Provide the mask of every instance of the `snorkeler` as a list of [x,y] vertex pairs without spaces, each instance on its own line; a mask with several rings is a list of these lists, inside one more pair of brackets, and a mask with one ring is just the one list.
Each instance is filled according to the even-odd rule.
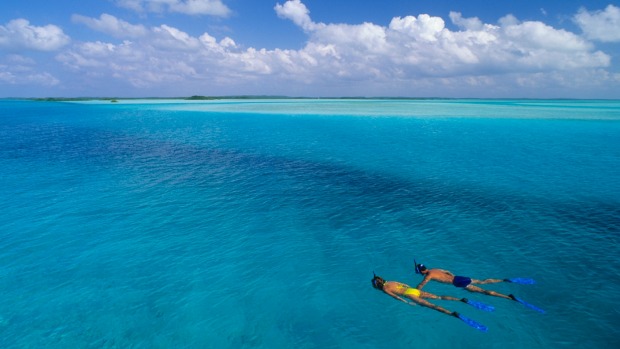
[[444,283],[451,284],[457,287],[462,288],[471,292],[477,292],[507,299],[515,300],[514,295],[506,295],[493,291],[485,290],[473,284],[486,284],[504,282],[510,282],[526,284],[533,284],[535,280],[522,278],[508,279],[490,279],[480,280],[462,276],[456,276],[452,273],[446,270],[440,269],[429,269],[422,264],[419,264],[414,260],[416,274],[420,274],[424,275],[424,279],[415,287],[420,291],[429,281],[433,280]]
[[[375,274],[372,280],[371,279],[372,285],[375,289],[381,290],[392,297],[410,305],[414,305],[418,304],[422,306],[430,308],[451,316],[457,317],[471,326],[483,331],[487,331],[486,327],[456,312],[452,312],[446,309],[426,301],[425,298],[458,301],[466,303],[483,310],[492,311],[492,307],[476,302],[472,302],[464,298],[461,299],[448,296],[439,296],[413,288],[406,284],[393,281],[387,281]],[[415,303],[409,302],[403,298],[404,296]]]

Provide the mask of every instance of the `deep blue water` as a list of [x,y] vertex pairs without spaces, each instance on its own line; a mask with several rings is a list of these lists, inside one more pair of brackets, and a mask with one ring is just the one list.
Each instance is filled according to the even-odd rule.
[[[0,348],[371,348],[412,347],[431,348],[609,348],[620,346],[620,107],[619,101],[452,100],[340,100],[138,101],[70,103],[3,100],[0,109]],[[514,294],[546,310],[542,315],[517,303],[432,283],[424,289],[433,293],[468,298],[494,305],[497,311],[488,314],[458,302],[433,301],[489,326],[489,333],[479,332],[456,319],[425,308],[407,306],[370,287],[373,271],[387,279],[416,285],[421,278],[413,273],[413,260],[476,278],[532,277],[536,285],[500,284],[482,286],[499,292]]]

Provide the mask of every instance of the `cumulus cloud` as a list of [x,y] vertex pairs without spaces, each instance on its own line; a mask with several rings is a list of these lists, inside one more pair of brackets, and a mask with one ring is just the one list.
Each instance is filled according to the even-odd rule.
[[605,67],[610,64],[610,57],[599,51],[594,51],[593,45],[573,33],[551,27],[541,22],[529,21],[521,22],[513,16],[506,16],[496,24],[484,24],[477,18],[463,18],[460,13],[452,12],[449,19],[462,30],[453,32],[447,28],[443,19],[425,14],[393,18],[388,27],[365,23],[355,25],[314,23],[309,16],[309,12],[299,0],[291,0],[282,5],[277,5],[275,9],[279,16],[290,20],[309,34],[310,40],[302,52],[313,59],[305,61],[321,62],[317,66],[334,70],[336,76],[351,76],[388,79],[395,78],[413,78],[423,76],[443,77],[463,74],[472,75],[542,71]]
[[[434,42],[438,41],[440,34],[445,28],[445,23],[443,19],[438,17],[432,17],[426,14],[422,14],[417,17],[413,16],[407,16],[403,18],[399,17],[393,19],[390,24],[389,30],[400,33],[405,34],[407,38],[410,38],[430,42]],[[406,38],[401,38],[407,41]]]
[[140,12],[173,12],[191,15],[209,15],[223,17],[227,17],[231,12],[231,10],[219,0],[116,0],[116,2],[119,6]]
[[0,58],[0,84],[17,85],[23,85],[54,86],[60,83],[58,79],[48,72],[40,72],[36,71],[36,62],[31,58],[15,54],[10,54],[3,58]]
[[[496,92],[511,88],[532,88],[529,83],[549,90],[549,85],[570,87],[572,83],[582,83],[589,79],[603,79],[605,70],[612,60],[582,36],[535,21],[522,21],[508,14],[496,23],[485,23],[477,18],[466,18],[456,12],[450,13],[449,19],[458,29],[449,29],[443,18],[423,14],[393,18],[387,26],[370,23],[351,24],[314,22],[307,7],[299,0],[291,0],[273,7],[277,16],[292,22],[307,34],[308,42],[299,50],[243,48],[227,37],[219,40],[207,33],[197,36],[191,35],[178,28],[164,24],[147,29],[104,14],[98,20],[80,16],[73,19],[95,29],[126,40],[121,43],[91,42],[77,44],[56,57],[68,68],[92,76],[117,78],[139,88],[158,86],[181,86],[193,90],[213,86],[214,91],[222,91],[217,87],[230,86],[232,93],[252,93],[242,89],[255,84],[257,90],[266,94],[265,87],[282,88],[281,93],[292,93],[292,86],[318,86],[325,93],[330,93],[329,86],[350,86],[346,91],[354,94],[403,95],[403,90],[412,91],[411,95],[420,95],[419,91],[449,91],[466,93],[471,86]],[[127,5],[148,6],[147,1],[127,1]],[[134,36],[121,36],[120,31],[135,32]],[[617,77],[607,76],[605,81],[617,83]],[[160,4],[167,6],[176,1],[161,0]],[[180,85],[168,83],[182,81]]]
[[108,14],[102,14],[99,19],[91,18],[76,14],[72,16],[72,22],[84,24],[92,29],[112,36],[118,38],[137,38],[145,35],[147,31],[145,27],[141,25],[133,25],[125,21],[120,20],[113,16]]
[[452,11],[448,14],[453,24],[457,25],[460,28],[465,30],[478,31],[482,30],[484,28],[484,24],[477,17],[467,18],[463,18],[461,13]]
[[236,45],[234,41],[227,37],[218,42],[215,38],[206,33],[198,37],[194,37],[176,28],[166,25],[150,28],[146,34],[133,41],[126,40],[119,44],[100,42],[86,42],[77,44],[71,49],[56,56],[57,60],[61,62],[69,69],[83,72],[92,76],[110,76],[127,81],[133,86],[142,88],[166,82],[179,81],[186,79],[199,79],[201,74],[206,75],[206,71],[213,70],[226,58],[225,52],[235,49]]
[[14,19],[4,25],[0,25],[0,48],[12,50],[23,50],[54,51],[64,46],[69,43],[70,38],[63,33],[62,29],[55,25],[37,26],[31,25],[29,21],[25,19]]
[[52,75],[46,72],[42,72],[42,73],[30,71],[17,70],[11,71],[6,67],[0,66],[0,82],[11,85],[31,85],[45,86],[49,87],[58,85],[60,81]]
[[276,5],[274,8],[278,16],[285,19],[289,19],[297,25],[303,29],[307,31],[314,29],[315,25],[310,18],[309,13],[310,13],[306,6],[299,0],[291,0],[286,2],[282,5],[278,3]]
[[601,41],[604,42],[620,42],[620,8],[613,5],[609,5],[603,10],[590,12],[583,8],[580,9],[573,19],[576,24],[581,28],[584,34],[588,39]]
[[199,49],[201,45],[201,41],[197,38],[193,37],[186,33],[176,28],[165,25],[161,25],[160,27],[156,27],[152,29],[155,39],[153,42],[154,46],[165,50],[172,51],[195,50]]

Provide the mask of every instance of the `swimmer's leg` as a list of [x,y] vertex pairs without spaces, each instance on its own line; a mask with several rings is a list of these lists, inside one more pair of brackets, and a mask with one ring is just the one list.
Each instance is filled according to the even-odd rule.
[[483,280],[475,279],[470,279],[472,280],[471,283],[474,284],[487,284],[504,282],[507,280],[505,279],[487,279]]
[[446,300],[458,301],[462,301],[462,299],[449,296],[440,296],[430,293],[422,291],[420,297],[423,298],[437,299]]
[[465,303],[474,307],[481,310],[488,311],[493,311],[494,307],[485,304],[480,302],[469,300],[466,298],[458,298],[450,296],[439,296],[425,292],[421,292],[420,298],[424,298],[439,299],[443,300],[458,301]]
[[[420,305],[436,310],[445,314],[451,316],[455,317],[463,321],[469,325],[475,328],[484,332],[487,332],[487,327],[472,320],[463,316],[457,312],[451,312],[448,310],[439,306],[437,306],[419,297],[410,297],[414,302]],[[442,296],[436,296],[431,294],[431,298],[435,299],[434,297],[440,298]],[[454,298],[453,296],[449,298]]]
[[416,303],[420,305],[443,313],[454,317],[453,312],[439,306],[433,304],[419,297],[413,297],[409,298],[411,299]]
[[494,291],[486,290],[483,289],[479,287],[471,285],[465,287],[465,289],[471,292],[476,292],[498,297],[508,299],[514,299],[509,296]]

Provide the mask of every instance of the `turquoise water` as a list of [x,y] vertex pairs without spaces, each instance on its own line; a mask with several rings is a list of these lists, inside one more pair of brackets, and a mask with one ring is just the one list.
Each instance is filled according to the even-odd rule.
[[[4,100],[0,107],[0,348],[386,348],[390,347],[455,348],[608,348],[620,346],[620,246],[620,101],[442,100],[236,100],[195,102],[167,101],[138,101],[69,103]],[[493,305],[497,310],[490,314],[456,302],[434,302],[489,326],[489,333],[480,332],[453,318],[425,308],[407,306],[370,287],[373,271],[387,279],[416,284],[421,280],[412,270],[413,258],[426,264],[477,278],[533,277],[537,285],[500,284],[484,286],[488,289],[514,294],[548,311],[543,315],[509,300],[474,294],[444,284],[427,284],[425,291],[477,300]]]

